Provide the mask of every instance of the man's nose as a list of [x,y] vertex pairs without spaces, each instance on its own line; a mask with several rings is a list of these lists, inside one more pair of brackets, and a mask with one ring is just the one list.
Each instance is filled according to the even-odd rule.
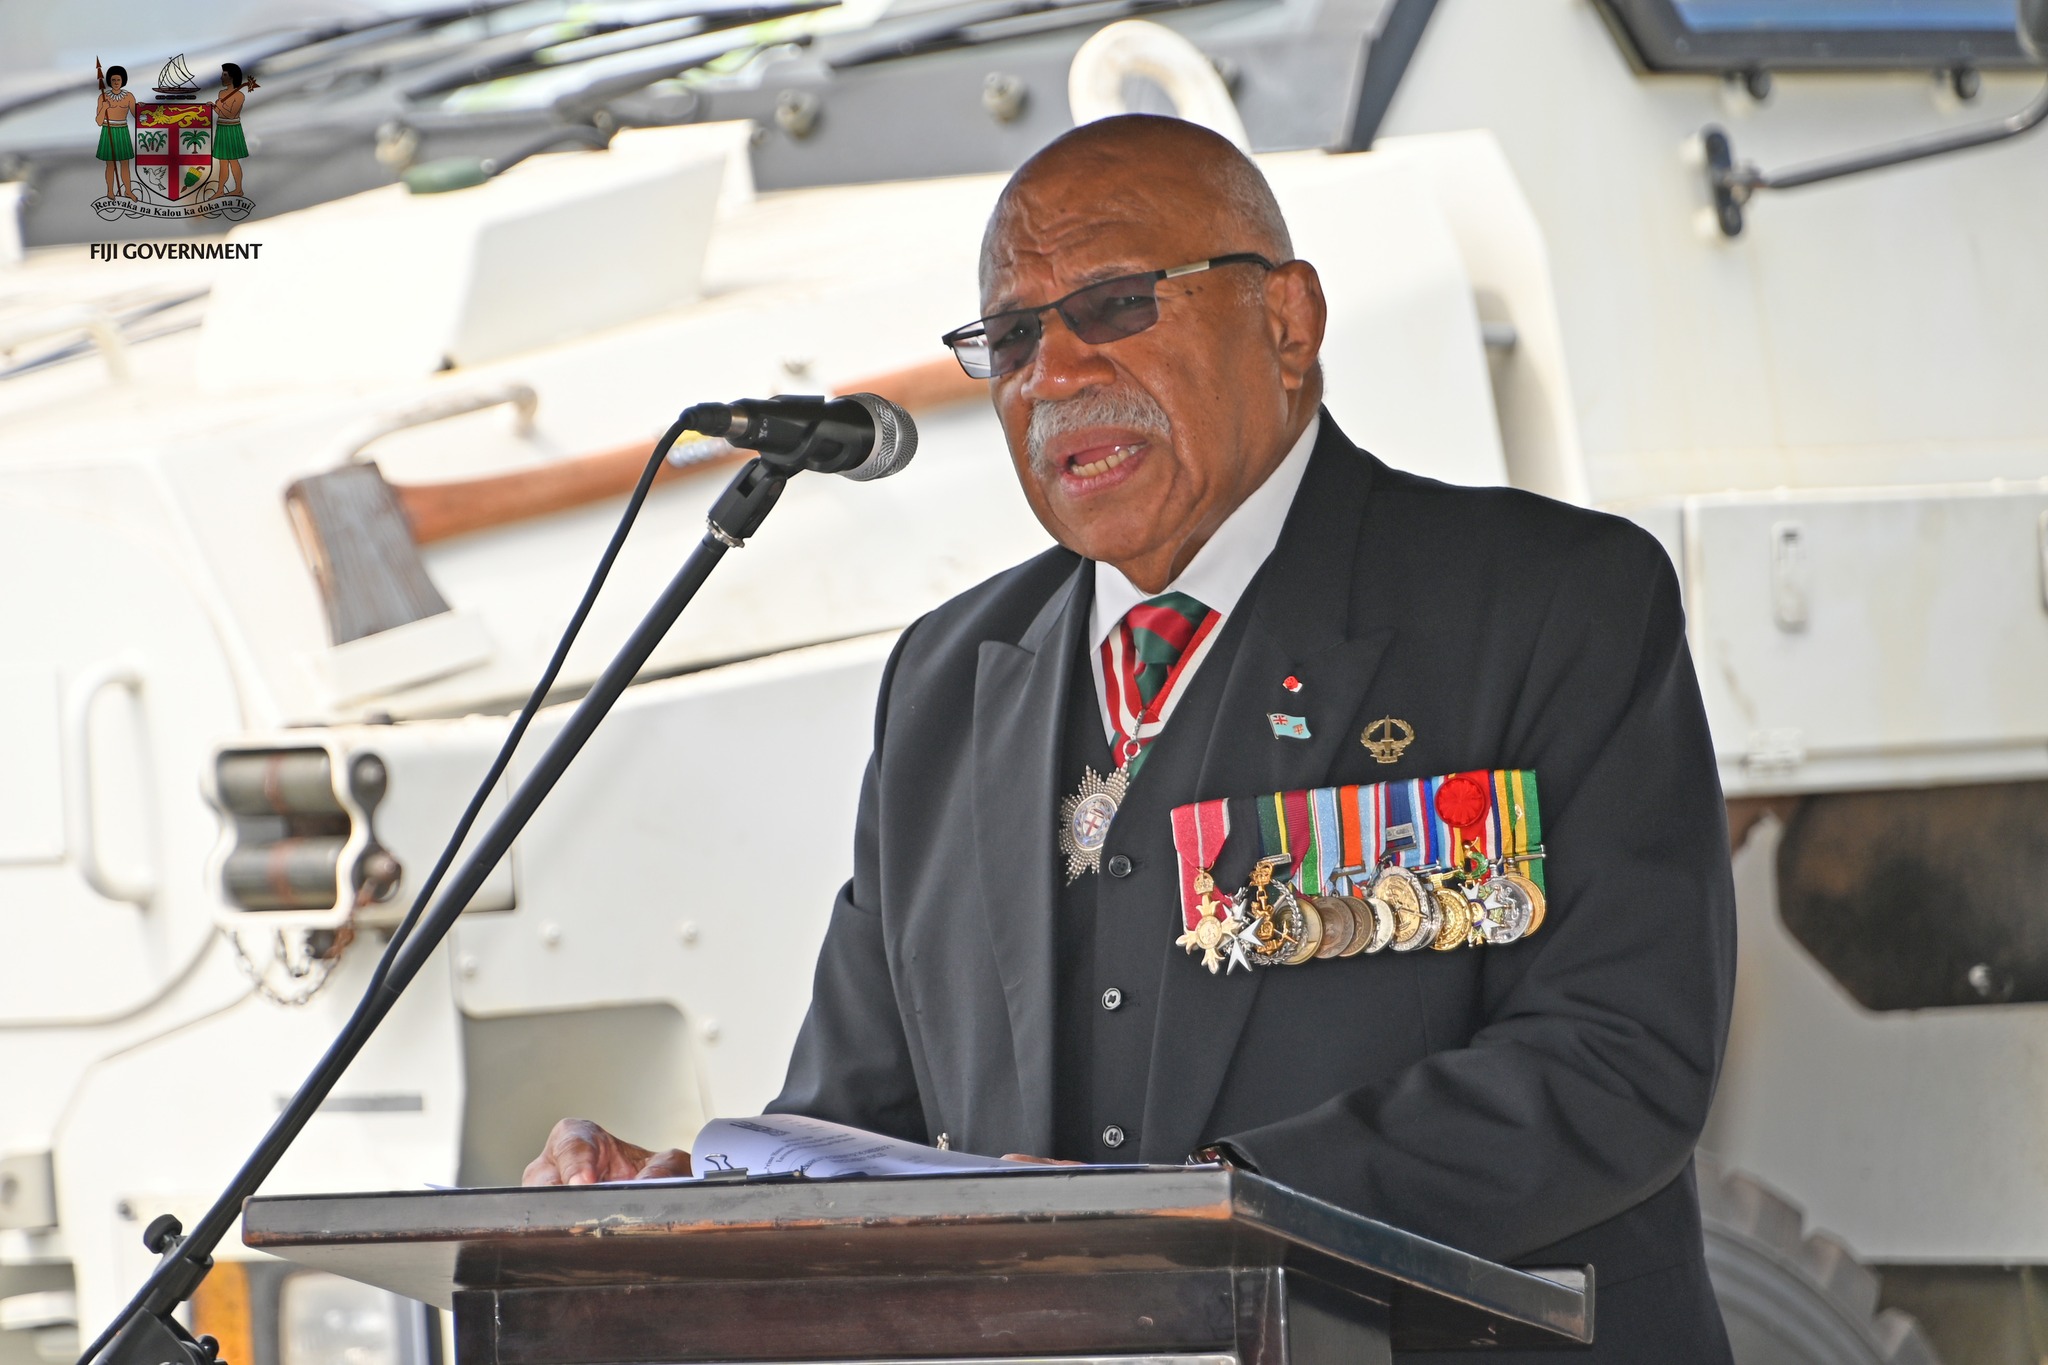
[[1098,347],[1079,339],[1056,309],[1044,313],[1044,329],[1033,355],[1023,371],[1023,395],[1032,400],[1060,400],[1114,380],[1114,368]]

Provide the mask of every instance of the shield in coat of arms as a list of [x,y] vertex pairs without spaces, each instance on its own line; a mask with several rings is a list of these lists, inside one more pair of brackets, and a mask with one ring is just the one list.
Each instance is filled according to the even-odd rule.
[[213,135],[213,105],[195,101],[150,101],[137,106],[134,162],[137,181],[152,195],[171,204],[190,200],[205,180],[211,166]]

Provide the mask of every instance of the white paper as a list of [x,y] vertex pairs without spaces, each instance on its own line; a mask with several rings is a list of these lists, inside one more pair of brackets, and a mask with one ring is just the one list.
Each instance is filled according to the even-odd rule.
[[698,1178],[741,1167],[754,1176],[801,1172],[812,1179],[851,1175],[888,1176],[947,1172],[1031,1170],[1033,1164],[933,1148],[817,1119],[793,1115],[766,1115],[757,1117],[713,1119],[704,1125],[692,1147],[692,1167]]

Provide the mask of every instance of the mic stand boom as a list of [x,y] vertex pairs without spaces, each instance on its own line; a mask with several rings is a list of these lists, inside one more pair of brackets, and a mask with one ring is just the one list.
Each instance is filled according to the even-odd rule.
[[229,1184],[188,1236],[168,1214],[154,1221],[144,1235],[145,1245],[162,1260],[136,1295],[81,1358],[80,1365],[100,1359],[111,1365],[213,1365],[216,1348],[210,1339],[195,1340],[171,1315],[211,1270],[211,1254],[240,1213],[243,1202],[259,1188],[509,848],[729,548],[738,548],[757,531],[789,476],[805,467],[798,456],[765,454],[748,462],[713,505],[703,538],[581,701],[435,902],[401,944],[382,980],[372,989]]

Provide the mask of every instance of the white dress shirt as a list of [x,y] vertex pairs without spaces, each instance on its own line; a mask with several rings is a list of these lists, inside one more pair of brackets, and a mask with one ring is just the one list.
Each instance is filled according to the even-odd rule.
[[[1320,427],[1318,412],[1276,469],[1226,519],[1183,571],[1164,591],[1187,593],[1227,620],[1260,567],[1273,551],[1303,477]],[[1113,565],[1098,561],[1094,565],[1094,588],[1089,637],[1090,659],[1105,736],[1112,744],[1116,740],[1102,668],[1094,665],[1102,645],[1130,609],[1156,595],[1141,590]],[[1192,672],[1184,674],[1178,686],[1182,692],[1192,680]],[[1198,670],[1206,657],[1193,661],[1192,668]]]

